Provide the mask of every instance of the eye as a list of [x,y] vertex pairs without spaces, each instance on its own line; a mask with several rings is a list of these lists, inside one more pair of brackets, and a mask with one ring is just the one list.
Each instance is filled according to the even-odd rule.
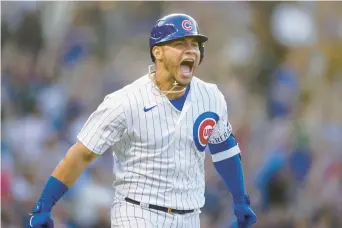
[[193,48],[199,49],[199,46],[197,42],[195,42],[191,44]]
[[183,47],[184,45],[185,44],[181,41],[178,41],[174,43],[174,46],[179,47]]
[[197,48],[199,48],[199,46],[198,42],[193,42],[192,45],[192,47]]

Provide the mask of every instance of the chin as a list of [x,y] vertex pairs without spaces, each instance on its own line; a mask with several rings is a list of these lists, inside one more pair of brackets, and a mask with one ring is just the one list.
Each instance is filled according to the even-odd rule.
[[193,76],[188,76],[186,77],[182,76],[177,79],[177,80],[180,85],[181,86],[185,86],[189,85],[191,81]]

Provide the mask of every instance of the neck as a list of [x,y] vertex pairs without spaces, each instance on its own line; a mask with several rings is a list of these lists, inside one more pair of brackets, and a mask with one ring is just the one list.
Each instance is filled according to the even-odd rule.
[[153,77],[157,87],[160,89],[163,94],[167,96],[167,98],[171,100],[179,98],[183,95],[184,95],[186,86],[178,86],[180,85],[175,86],[175,81],[168,71],[167,73],[165,70],[157,68],[155,72],[152,74],[152,78]]

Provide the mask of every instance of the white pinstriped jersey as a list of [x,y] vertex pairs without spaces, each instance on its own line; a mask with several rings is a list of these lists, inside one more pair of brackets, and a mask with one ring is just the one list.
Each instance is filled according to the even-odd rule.
[[[226,101],[216,85],[204,82],[196,77],[192,79],[189,92],[187,96],[182,110],[180,111],[173,106],[166,96],[161,95],[149,76],[145,75],[129,85],[107,96],[97,109],[88,119],[78,136],[79,141],[96,154],[101,154],[111,147],[114,151],[118,161],[114,168],[116,179],[113,186],[119,194],[141,202],[178,209],[190,209],[201,208],[204,204],[204,170],[205,148],[208,143],[214,146],[218,146],[230,136],[232,130],[228,121]],[[239,153],[239,147],[236,145],[229,149],[211,155],[214,162],[226,159]]]

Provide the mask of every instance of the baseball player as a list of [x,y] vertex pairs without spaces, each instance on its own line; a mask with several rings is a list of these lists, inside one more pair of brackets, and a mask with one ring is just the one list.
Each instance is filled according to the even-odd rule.
[[150,52],[154,67],[150,67],[148,73],[120,90],[106,96],[104,100],[91,115],[79,133],[77,143],[71,147],[64,158],[54,170],[32,212],[29,223],[29,227],[53,227],[51,209],[94,159],[111,148],[116,161],[114,172],[116,179],[113,185],[115,195],[111,210],[111,228],[146,228],[177,227],[200,228],[199,218],[200,208],[205,204],[204,191],[204,167],[205,151],[210,152],[215,167],[230,191],[234,202],[234,212],[240,227],[249,227],[256,222],[256,216],[250,206],[250,201],[245,187],[239,147],[232,132],[232,128],[228,120],[226,101],[216,85],[204,82],[193,75],[204,56],[204,44],[209,38],[200,34],[197,22],[190,16],[183,14],[170,14],[158,20],[152,29],[150,37]]

